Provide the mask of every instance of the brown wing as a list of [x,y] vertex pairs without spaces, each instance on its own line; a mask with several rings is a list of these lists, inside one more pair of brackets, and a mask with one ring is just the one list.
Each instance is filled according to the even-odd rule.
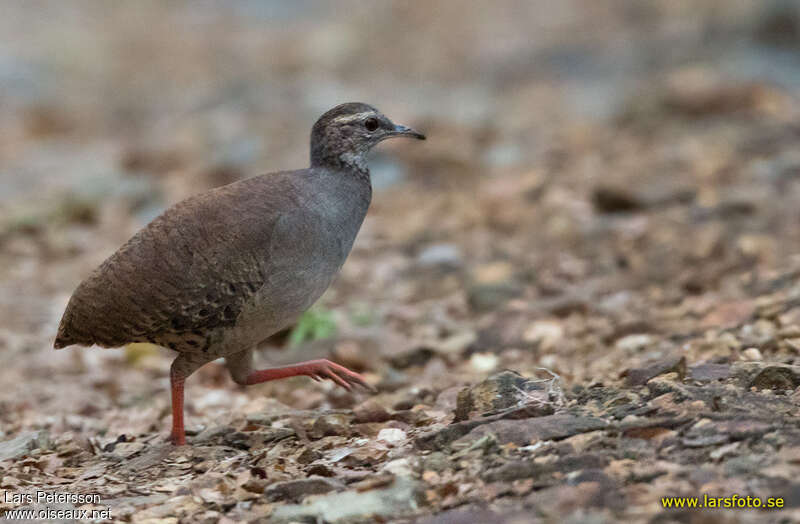
[[137,341],[148,341],[183,351],[207,348],[209,334],[217,328],[233,325],[243,306],[264,283],[265,261],[276,210],[286,197],[282,182],[287,180],[284,173],[278,173],[266,185],[261,177],[252,178],[201,194],[175,205],[140,231],[84,280],[71,297],[60,324],[54,347],[59,348],[74,344],[114,347]]

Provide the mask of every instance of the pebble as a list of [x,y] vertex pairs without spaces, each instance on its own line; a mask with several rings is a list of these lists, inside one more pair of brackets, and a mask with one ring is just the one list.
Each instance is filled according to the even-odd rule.
[[323,477],[315,477],[313,476],[308,478],[275,483],[267,487],[264,492],[265,497],[271,502],[283,500],[298,501],[308,495],[318,495],[345,488],[344,484],[336,480]]
[[353,410],[355,417],[352,422],[359,423],[377,423],[384,422],[390,419],[391,416],[387,410],[381,405],[372,399],[368,399],[353,408]]
[[19,458],[38,448],[47,447],[49,441],[47,433],[43,431],[34,431],[32,432],[24,433],[12,439],[0,443],[0,461]]
[[760,361],[764,359],[759,349],[754,347],[749,347],[742,352],[742,355],[745,360],[752,361]]
[[655,342],[654,338],[648,334],[631,334],[618,339],[615,344],[616,349],[623,351],[629,354],[638,352],[646,348]]
[[312,437],[319,438],[326,436],[345,436],[350,434],[350,417],[340,414],[328,414],[320,417],[316,420],[312,428]]
[[563,340],[564,336],[564,329],[560,322],[545,320],[541,320],[532,323],[526,329],[523,334],[523,341],[533,344],[538,344],[540,349],[547,351],[553,349],[557,344]]
[[475,372],[484,373],[490,372],[496,369],[499,363],[499,358],[496,354],[490,353],[475,353],[470,358],[470,365]]
[[458,246],[451,244],[435,244],[427,247],[417,256],[417,261],[421,266],[428,267],[434,267],[436,266],[450,268],[457,268],[463,265],[462,254]]
[[407,440],[407,434],[403,430],[396,428],[385,428],[380,430],[377,436],[377,440],[384,442],[389,445],[394,446],[401,444]]

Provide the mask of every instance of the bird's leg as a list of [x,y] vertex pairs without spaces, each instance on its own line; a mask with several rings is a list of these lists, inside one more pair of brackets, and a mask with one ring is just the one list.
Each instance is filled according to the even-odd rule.
[[174,444],[179,446],[186,444],[185,430],[184,425],[184,385],[185,379],[206,362],[202,361],[190,360],[185,353],[181,353],[173,362],[171,366],[170,374],[172,409],[172,428],[169,440]]
[[172,371],[170,375],[171,387],[172,411],[172,428],[169,440],[175,445],[181,446],[186,444],[183,412],[184,388],[185,378],[176,376]]
[[317,381],[325,379],[330,379],[338,385],[350,391],[355,384],[371,390],[373,389],[361,375],[326,359],[318,359],[287,366],[257,370],[252,370],[252,349],[233,355],[226,356],[226,364],[230,371],[233,379],[238,383],[244,385],[251,385],[279,379],[302,375],[308,376]]

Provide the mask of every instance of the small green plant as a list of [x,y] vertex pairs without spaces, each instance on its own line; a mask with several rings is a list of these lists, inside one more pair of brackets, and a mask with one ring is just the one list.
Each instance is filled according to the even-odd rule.
[[353,324],[359,327],[366,327],[372,325],[377,321],[376,314],[369,304],[358,302],[350,306],[350,319]]
[[300,318],[289,336],[289,345],[293,347],[305,342],[329,338],[333,336],[336,332],[337,328],[332,312],[321,308],[306,311]]

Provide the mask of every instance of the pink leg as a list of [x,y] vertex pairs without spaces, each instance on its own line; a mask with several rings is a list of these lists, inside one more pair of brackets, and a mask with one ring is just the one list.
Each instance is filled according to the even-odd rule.
[[186,443],[183,415],[184,379],[176,377],[175,374],[171,374],[172,415],[172,429],[170,437],[171,442],[176,445],[185,445]]
[[338,385],[348,390],[352,390],[353,385],[358,385],[370,390],[374,390],[362,376],[342,366],[325,359],[317,359],[289,366],[253,371],[246,376],[244,383],[248,385],[256,384],[273,380],[302,375],[308,376],[317,381],[327,378],[333,381]]

